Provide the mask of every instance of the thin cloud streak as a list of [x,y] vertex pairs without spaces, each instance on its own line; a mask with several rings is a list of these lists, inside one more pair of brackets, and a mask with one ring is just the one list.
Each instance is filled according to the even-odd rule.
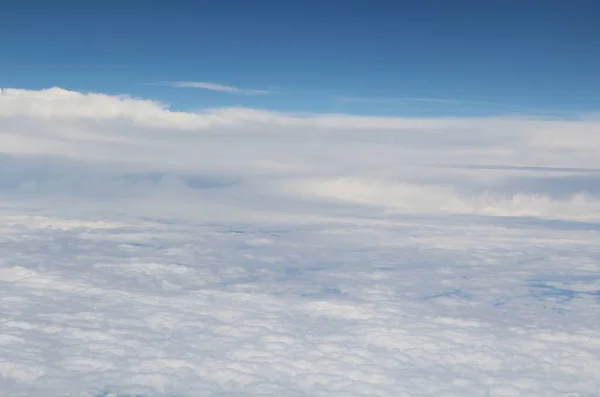
[[175,82],[166,82],[162,83],[162,84],[177,88],[190,88],[203,89],[213,91],[245,95],[263,95],[270,94],[273,92],[268,90],[254,89],[248,89],[234,86],[215,83],[210,82],[188,81],[177,81]]
[[577,115],[577,112],[565,110],[548,109],[540,108],[533,108],[510,104],[485,101],[442,98],[414,97],[390,97],[388,98],[382,97],[338,96],[334,99],[339,102],[369,104],[395,104],[399,105],[403,103],[412,102],[428,103],[450,105],[470,105],[510,109],[531,113],[544,113],[565,116],[569,115],[573,116]]

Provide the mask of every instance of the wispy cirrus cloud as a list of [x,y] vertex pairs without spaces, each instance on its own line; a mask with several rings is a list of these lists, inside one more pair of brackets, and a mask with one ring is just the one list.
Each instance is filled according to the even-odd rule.
[[[502,103],[478,100],[428,97],[379,97],[357,96],[336,96],[335,101],[347,103],[382,105],[403,105],[409,103],[415,103],[450,106],[465,106],[490,109],[502,109],[531,114],[574,115],[578,112],[573,111],[530,107],[506,103]],[[581,118],[584,115],[576,115]]]
[[475,101],[470,101],[441,98],[410,97],[393,97],[389,98],[383,97],[373,97],[351,96],[338,96],[334,99],[341,102],[368,103],[373,103],[377,104],[382,103],[407,102],[420,102],[443,103],[455,104],[479,102]]
[[177,88],[190,88],[203,89],[213,91],[235,94],[248,95],[264,95],[273,93],[269,90],[257,89],[251,89],[228,85],[210,82],[194,81],[172,81],[160,83],[166,85]]

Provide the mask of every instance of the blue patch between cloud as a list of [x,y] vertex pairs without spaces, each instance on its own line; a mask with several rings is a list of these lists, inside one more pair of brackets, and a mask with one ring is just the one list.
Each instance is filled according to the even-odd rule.
[[[563,302],[567,302],[579,296],[592,296],[597,297],[600,301],[600,290],[591,292],[587,291],[580,291],[569,289],[569,285],[576,280],[564,279],[562,280],[533,280],[527,285],[532,289],[530,293],[531,295],[540,299],[547,299],[552,298],[557,299]],[[561,287],[545,284],[549,281],[559,281],[563,286]],[[595,280],[597,277],[591,278],[588,277],[587,280]],[[577,281],[581,281],[578,278]]]
[[422,298],[425,300],[430,300],[434,299],[447,297],[448,298],[456,298],[465,300],[469,300],[473,298],[473,295],[459,289],[454,289],[454,290],[438,294],[430,295],[426,295]]

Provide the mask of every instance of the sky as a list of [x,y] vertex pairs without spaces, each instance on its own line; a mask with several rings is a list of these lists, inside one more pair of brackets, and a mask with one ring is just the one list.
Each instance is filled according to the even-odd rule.
[[0,6],[0,240],[0,397],[427,397],[598,396],[600,392],[600,121],[598,106],[597,6],[592,2],[502,2],[499,6],[462,2],[324,2],[163,2],[157,9],[145,2],[21,2]]
[[[600,6],[594,0],[558,1],[504,1],[500,3],[473,1],[379,1],[371,2],[254,0],[143,2],[26,1],[3,4],[0,51],[0,87],[37,88],[56,86],[74,90],[137,95],[163,100],[180,109],[232,106],[254,107],[288,111],[371,113],[394,115],[478,115],[528,113],[556,115],[599,111],[600,32],[596,21]],[[240,93],[171,87],[164,82],[204,82],[272,93],[261,95],[245,95]]]

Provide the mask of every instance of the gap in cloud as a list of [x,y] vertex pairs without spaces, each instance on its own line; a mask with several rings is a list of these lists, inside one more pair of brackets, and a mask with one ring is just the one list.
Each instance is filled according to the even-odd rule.
[[532,289],[531,293],[541,299],[550,298],[554,298],[571,300],[577,297],[584,297],[589,296],[594,297],[600,300],[600,274],[594,273],[595,274],[579,275],[567,274],[563,275],[549,276],[541,278],[529,279],[528,286]]

